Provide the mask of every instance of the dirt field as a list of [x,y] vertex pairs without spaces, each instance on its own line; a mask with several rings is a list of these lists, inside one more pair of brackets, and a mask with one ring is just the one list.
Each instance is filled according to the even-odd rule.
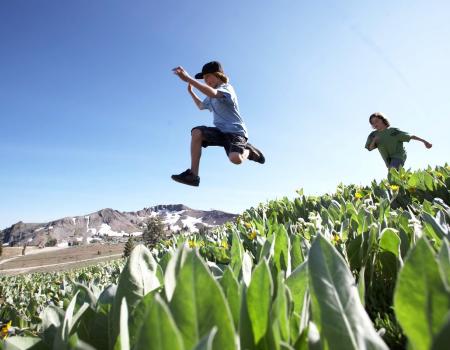
[[27,247],[25,256],[22,256],[22,247],[3,247],[3,253],[0,259],[0,274],[5,274],[10,275],[33,272],[49,272],[66,270],[91,265],[100,262],[119,258],[123,254],[124,244],[92,244],[92,245],[61,248],[54,247],[41,249],[34,247]]

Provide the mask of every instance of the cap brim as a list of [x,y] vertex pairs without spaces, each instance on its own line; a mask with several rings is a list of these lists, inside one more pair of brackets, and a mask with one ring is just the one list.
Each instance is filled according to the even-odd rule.
[[195,79],[203,79],[203,73],[198,73],[195,75]]

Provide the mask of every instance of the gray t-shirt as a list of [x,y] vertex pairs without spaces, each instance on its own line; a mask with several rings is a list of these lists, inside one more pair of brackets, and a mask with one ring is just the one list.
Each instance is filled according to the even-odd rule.
[[248,138],[247,130],[245,124],[240,116],[237,97],[233,87],[229,84],[223,83],[216,89],[224,95],[219,98],[213,98],[207,97],[202,101],[203,109],[207,109],[213,113],[214,118],[213,123],[218,129],[224,133],[232,133],[241,135]]

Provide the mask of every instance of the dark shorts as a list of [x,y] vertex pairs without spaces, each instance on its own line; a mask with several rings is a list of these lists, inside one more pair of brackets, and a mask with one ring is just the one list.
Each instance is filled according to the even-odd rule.
[[197,126],[190,130],[198,129],[202,131],[203,140],[202,147],[217,146],[224,147],[226,154],[228,155],[232,152],[236,152],[242,155],[246,148],[247,142],[247,138],[241,135],[230,133],[225,133],[221,132],[218,128],[214,127],[201,126]]
[[403,167],[404,163],[406,162],[401,159],[393,158],[392,158],[390,159],[389,160],[389,164],[388,168],[394,168],[398,170],[399,170],[400,167]]

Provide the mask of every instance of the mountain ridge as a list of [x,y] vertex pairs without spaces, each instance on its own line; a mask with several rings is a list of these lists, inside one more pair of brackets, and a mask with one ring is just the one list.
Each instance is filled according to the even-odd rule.
[[199,210],[190,208],[182,204],[155,205],[135,211],[121,211],[110,208],[105,208],[89,214],[76,216],[69,216],[43,223],[27,223],[20,221],[3,230],[3,245],[21,245],[26,244],[31,245],[42,246],[55,239],[58,245],[70,245],[82,242],[87,243],[95,239],[100,239],[108,237],[119,237],[141,234],[148,219],[155,216],[159,216],[168,231],[183,231],[195,232],[204,227],[209,228],[217,226],[233,219],[238,215],[217,210]]

